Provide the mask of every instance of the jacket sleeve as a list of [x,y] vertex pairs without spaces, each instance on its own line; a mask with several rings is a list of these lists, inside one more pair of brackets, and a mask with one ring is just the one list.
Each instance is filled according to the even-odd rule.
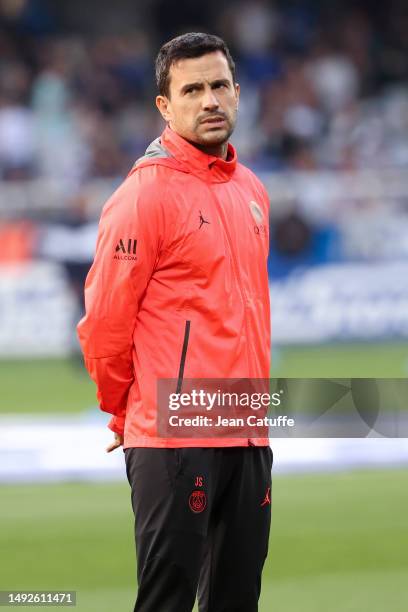
[[132,352],[133,348],[133,335],[140,303],[158,259],[161,242],[161,221],[158,189],[141,178],[153,169],[138,170],[128,177],[105,205],[100,220],[95,259],[85,282],[85,315],[78,325],[78,334],[87,370],[97,386],[97,396],[101,409],[113,415],[108,425],[110,429],[123,435],[128,394],[134,379]]

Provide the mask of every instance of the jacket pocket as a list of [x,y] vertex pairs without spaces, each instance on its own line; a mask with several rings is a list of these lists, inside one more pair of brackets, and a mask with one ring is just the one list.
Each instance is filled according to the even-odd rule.
[[184,374],[184,370],[189,341],[190,329],[190,325],[191,323],[188,319],[185,323],[184,340],[183,342],[181,355],[180,359],[178,376],[177,383],[176,393],[181,393],[182,386]]

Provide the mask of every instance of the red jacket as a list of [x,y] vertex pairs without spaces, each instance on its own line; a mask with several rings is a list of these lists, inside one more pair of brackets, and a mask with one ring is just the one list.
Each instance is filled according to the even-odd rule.
[[229,143],[227,160],[205,154],[167,127],[161,137],[153,142],[122,184],[105,205],[101,217],[95,259],[85,284],[86,315],[77,326],[87,368],[98,389],[97,394],[101,409],[114,415],[109,424],[111,430],[124,434],[124,447],[244,446],[269,444],[267,439],[229,438],[162,438],[157,435],[156,424],[157,400],[156,384],[158,378],[270,378],[270,317],[267,267],[269,200],[264,186],[249,169],[238,163],[235,149]]

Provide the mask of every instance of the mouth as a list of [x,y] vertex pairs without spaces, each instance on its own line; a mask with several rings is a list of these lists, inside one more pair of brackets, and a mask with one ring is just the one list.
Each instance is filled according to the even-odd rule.
[[212,128],[217,128],[224,127],[226,123],[226,119],[223,117],[217,116],[219,117],[214,117],[208,118],[202,121],[201,122],[202,125],[206,125],[211,127]]

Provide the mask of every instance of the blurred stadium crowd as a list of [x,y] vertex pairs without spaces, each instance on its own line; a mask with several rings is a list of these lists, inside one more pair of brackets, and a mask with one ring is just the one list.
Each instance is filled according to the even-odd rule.
[[190,29],[214,31],[226,38],[236,59],[238,79],[242,87],[241,113],[234,140],[242,160],[259,170],[290,168],[302,170],[401,167],[408,166],[408,17],[405,1],[379,2],[273,2],[261,0],[190,2],[186,1],[158,0],[128,3],[85,2],[87,9],[63,2],[53,3],[46,0],[0,0],[0,176],[3,181],[48,177],[82,183],[90,178],[122,177],[163,126],[154,105],[153,61],[160,44],[174,35]]
[[[66,0],[0,0],[0,297],[7,306],[0,329],[0,354],[15,350],[15,326],[22,330],[20,347],[23,352],[30,334],[33,349],[42,348],[35,333],[43,328],[39,313],[61,330],[54,344],[62,347],[68,317],[71,327],[79,315],[60,303],[71,299],[61,288],[67,284],[82,309],[83,282],[92,259],[101,207],[148,145],[165,127],[155,107],[154,58],[162,43],[185,31],[210,31],[225,38],[236,61],[241,93],[239,120],[232,138],[241,160],[255,170],[267,186],[271,201],[271,233],[269,271],[274,302],[275,342],[287,342],[408,337],[408,286],[400,280],[408,273],[408,8],[406,0],[331,0],[207,0],[204,4],[188,0],[87,0],[80,5]],[[22,272],[16,262],[36,262],[36,266]],[[63,308],[72,313],[61,318]]]

